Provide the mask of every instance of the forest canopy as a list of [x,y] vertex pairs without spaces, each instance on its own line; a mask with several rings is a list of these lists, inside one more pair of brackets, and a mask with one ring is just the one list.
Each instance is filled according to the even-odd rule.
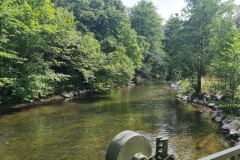
[[[6,103],[23,102],[35,100],[56,94],[60,94],[64,91],[77,91],[85,89],[93,91],[105,91],[113,87],[126,85],[136,76],[138,71],[142,70],[143,63],[149,66],[154,63],[147,60],[148,55],[161,54],[162,49],[155,45],[156,50],[152,50],[153,46],[152,41],[147,40],[146,36],[137,32],[134,28],[127,12],[127,8],[118,0],[50,0],[2,0],[0,4],[0,103]],[[155,16],[158,31],[161,31],[161,37],[158,37],[156,44],[161,44],[163,34],[161,20],[160,16],[156,14],[156,10],[151,2],[143,1],[141,3],[151,4],[147,6]],[[141,72],[142,75],[146,74]]]
[[163,20],[152,2],[148,0],[141,0],[131,8],[126,8],[120,0],[4,0],[0,0],[0,100],[1,104],[33,101],[67,91],[74,91],[87,90],[95,92],[107,91],[112,88],[127,85],[135,78],[139,76],[147,78],[152,77],[170,80],[188,80],[189,87],[185,92],[203,93],[202,79],[208,77],[212,82],[208,91],[223,94],[233,101],[239,98],[240,75],[239,56],[240,51],[239,44],[240,13],[239,6],[235,5],[233,0],[186,0],[186,5],[179,14],[173,14],[163,26]]

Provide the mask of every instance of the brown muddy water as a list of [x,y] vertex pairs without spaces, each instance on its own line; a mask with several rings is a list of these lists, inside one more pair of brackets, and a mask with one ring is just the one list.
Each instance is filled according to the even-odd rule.
[[115,135],[125,130],[132,130],[146,136],[152,144],[153,149],[155,142],[155,138],[159,136],[165,136],[169,137],[169,152],[175,155],[177,159],[186,160],[194,160],[225,149],[229,147],[228,143],[219,132],[218,125],[211,121],[209,108],[201,107],[192,107],[191,105],[176,101],[176,92],[168,86],[165,82],[145,82],[143,86],[127,87],[113,90],[107,95],[99,95],[86,98],[81,98],[68,102],[63,102],[44,106],[6,115],[0,115],[0,160],[25,160],[29,159],[40,160],[55,160],[59,159],[80,160],[104,160],[108,146]]

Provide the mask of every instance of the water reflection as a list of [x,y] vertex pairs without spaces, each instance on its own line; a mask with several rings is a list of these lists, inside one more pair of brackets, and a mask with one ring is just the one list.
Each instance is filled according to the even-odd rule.
[[155,144],[155,138],[160,135],[164,135],[170,137],[170,152],[175,154],[178,159],[186,160],[189,159],[196,159],[221,150],[228,146],[223,138],[218,133],[218,126],[209,119],[209,110],[203,107],[199,108],[193,108],[192,106],[178,102],[175,98],[175,91],[171,90],[166,84],[159,82],[157,83],[146,83],[144,86],[130,87],[114,90],[108,95],[101,95],[88,98],[83,98],[67,103],[60,103],[53,105],[36,108],[15,114],[2,116],[0,119],[0,152],[1,158],[11,160],[22,159],[93,159],[104,160],[106,151],[108,146],[115,135],[124,130],[131,130],[136,131],[148,137],[153,147]]

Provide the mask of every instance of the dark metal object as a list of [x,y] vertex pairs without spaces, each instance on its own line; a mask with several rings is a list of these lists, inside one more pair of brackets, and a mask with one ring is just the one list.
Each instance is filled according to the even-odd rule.
[[157,139],[156,137],[156,146],[155,159],[157,160],[161,160],[166,158],[167,156],[168,158],[168,141],[169,139],[165,137],[166,138],[162,137],[158,137]]

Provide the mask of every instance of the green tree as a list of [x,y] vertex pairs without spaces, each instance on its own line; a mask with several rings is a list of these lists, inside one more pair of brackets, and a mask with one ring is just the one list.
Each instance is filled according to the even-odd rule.
[[[232,11],[231,7],[232,3],[231,1],[227,2],[223,2],[216,0],[187,0],[187,7],[184,8],[182,12],[182,17],[183,21],[180,28],[179,26],[173,31],[178,34],[172,39],[168,34],[166,43],[169,47],[169,44],[173,45],[173,44],[181,46],[177,49],[171,46],[172,50],[167,49],[168,53],[172,54],[171,61],[176,64],[174,68],[179,67],[178,71],[180,71],[181,77],[191,79],[192,85],[195,89],[195,93],[197,94],[201,93],[201,88],[202,84],[201,79],[208,71],[209,66],[215,55],[219,53],[224,47],[227,38],[224,38],[230,29],[226,27],[232,26],[230,22],[227,18],[224,18],[228,13]],[[174,19],[170,19],[170,21],[166,23],[171,26]],[[169,30],[169,26],[167,26],[166,34]],[[179,60],[179,64],[176,63],[176,59]],[[228,24],[225,26],[222,24]]]
[[162,22],[162,18],[158,14],[156,11],[156,7],[152,4],[154,3],[144,0],[141,0],[138,4],[130,9],[129,14],[130,19],[133,27],[139,35],[144,36],[146,40],[150,45],[149,49],[145,52],[144,57],[143,66],[141,70],[141,73],[146,76],[157,75],[161,75],[166,72],[165,71],[165,66],[167,57],[164,51],[163,50],[163,45],[162,41],[164,37],[163,32]]
[[[185,65],[191,64],[184,61],[190,58],[185,57],[185,48],[182,29],[183,27],[183,22],[184,22],[178,14],[175,15],[171,15],[169,19],[164,26],[164,33],[165,37],[164,42],[164,47],[165,45],[164,51],[168,54],[169,58],[168,64],[167,77],[168,80],[174,79],[177,80],[184,77],[185,76],[181,74],[183,73],[187,73],[186,71],[184,72],[184,69],[186,69]],[[185,74],[186,75],[190,76],[191,75]]]
[[[33,1],[29,0],[27,1],[5,0],[1,2],[1,28],[1,41],[0,39],[1,46],[0,50],[2,59],[7,61],[0,61],[1,69],[1,76],[0,78],[5,80],[5,83],[1,85],[1,96],[6,102],[10,97],[10,100],[19,101],[27,101],[49,95],[54,93],[55,83],[65,78],[65,75],[57,74],[51,69],[51,62],[45,59],[46,54],[52,51],[50,47],[56,34],[59,25],[55,21],[55,10],[50,0]],[[6,78],[10,79],[12,81],[6,81]]]
[[203,74],[204,74],[206,67],[205,61],[207,56],[209,55],[208,51],[209,43],[211,37],[210,32],[211,29],[210,26],[214,17],[218,12],[220,4],[219,1],[215,0],[207,0],[209,1],[201,0],[191,0],[187,1],[188,6],[186,9],[186,13],[190,15],[189,19],[187,20],[185,25],[191,33],[191,34],[188,35],[191,40],[192,43],[188,44],[191,45],[191,50],[192,54],[196,54],[196,58],[193,60],[195,60],[196,68],[192,68],[196,70],[197,76],[197,84],[195,90],[197,94],[201,93],[201,79]]
[[68,9],[73,11],[77,21],[78,25],[78,30],[84,34],[89,32],[93,33],[97,40],[99,41],[102,53],[104,53],[105,59],[103,62],[104,63],[101,71],[99,71],[99,77],[92,79],[91,84],[94,84],[94,86],[102,86],[99,88],[104,88],[105,85],[107,89],[112,86],[127,84],[133,77],[136,70],[140,69],[142,65],[143,53],[147,50],[148,46],[143,37],[137,35],[137,34],[131,27],[131,23],[128,18],[124,7],[121,1],[115,0],[96,0],[86,0],[72,1],[72,7],[68,6],[68,2],[56,0],[55,2],[57,6],[67,7]]
[[222,52],[218,59],[214,62],[212,64],[213,69],[214,73],[219,80],[219,85],[221,90],[225,95],[226,96],[233,101],[235,100],[237,92],[239,94],[240,77],[240,34],[238,30],[234,35],[232,44],[228,43],[229,47]]
[[232,37],[235,29],[234,28],[238,25],[234,26],[234,19],[236,23],[236,12],[234,12],[234,6],[233,1],[201,0],[187,0],[187,5],[182,11],[181,16],[177,15],[170,18],[167,22],[164,29],[166,38],[164,42],[165,42],[165,51],[169,54],[170,58],[169,72],[168,73],[170,78],[174,78],[181,79],[181,78],[190,80],[192,86],[195,90],[195,93],[199,94],[201,91],[202,82],[201,81],[202,76],[209,74],[211,74],[210,68],[212,67],[209,65],[223,55],[219,54],[226,48],[230,46],[227,43],[232,43]]

